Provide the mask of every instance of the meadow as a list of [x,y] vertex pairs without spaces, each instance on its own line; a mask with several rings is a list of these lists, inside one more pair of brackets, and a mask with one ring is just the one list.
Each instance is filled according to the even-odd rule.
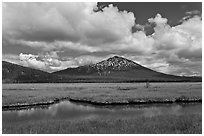
[[56,134],[94,134],[202,134],[202,115],[198,115],[191,115],[185,116],[186,115],[176,116],[172,115],[166,116],[159,116],[150,118],[148,117],[143,117],[128,119],[121,118],[115,119],[108,118],[102,119],[89,119],[73,121],[61,119],[57,120],[56,119],[50,120],[45,119],[38,121],[16,122],[15,121],[11,122],[3,122],[2,127],[2,132],[5,134],[43,134],[47,134],[51,133]]
[[[2,97],[2,105],[17,105],[26,103],[28,104],[52,101],[55,99],[71,98],[77,100],[81,100],[104,103],[105,102],[113,102],[117,103],[129,101],[143,100],[153,100],[160,101],[171,100],[180,98],[193,99],[202,99],[202,83],[150,83],[150,87],[146,88],[144,83],[85,83],[53,84],[49,84],[3,84]],[[198,134],[202,133],[202,113],[197,114],[193,114],[169,115],[160,115],[152,117],[143,117],[125,118],[115,118],[106,117],[99,119],[95,118],[74,120],[60,119],[44,119],[36,121],[22,121],[8,120],[2,117],[2,131],[4,134],[11,133],[39,133],[75,133],[90,134],[94,133],[103,134],[109,133],[110,134],[122,134],[126,133],[135,134],[157,134],[172,133],[176,134],[187,133],[189,134],[194,133]]]
[[69,83],[57,84],[59,83],[52,84],[47,83],[43,84],[3,84],[2,95],[2,105],[22,104],[25,103],[29,104],[41,102],[47,102],[51,101],[55,99],[70,98],[78,100],[84,100],[102,103],[109,102],[113,102],[118,103],[122,102],[142,100],[145,101],[159,101],[172,100],[180,98],[197,99],[202,99],[202,83],[150,83],[150,87],[148,88],[145,87],[145,83]]

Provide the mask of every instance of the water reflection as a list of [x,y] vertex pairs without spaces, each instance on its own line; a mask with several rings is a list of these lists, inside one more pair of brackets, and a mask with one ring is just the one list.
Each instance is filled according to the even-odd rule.
[[31,120],[52,119],[65,119],[74,120],[78,119],[103,118],[107,117],[110,118],[130,118],[138,116],[153,117],[160,115],[167,115],[171,114],[175,115],[188,114],[202,114],[202,107],[201,103],[193,104],[148,104],[142,105],[114,106],[98,106],[84,105],[72,103],[68,101],[64,101],[46,108],[34,108],[25,110],[11,111],[2,111],[3,121],[27,121]]

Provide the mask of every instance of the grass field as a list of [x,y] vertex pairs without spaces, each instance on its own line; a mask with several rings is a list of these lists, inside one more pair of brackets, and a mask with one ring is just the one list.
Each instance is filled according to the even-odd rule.
[[202,99],[202,83],[150,83],[150,88],[145,88],[145,83],[70,83],[68,84],[3,84],[2,99],[2,105],[20,104],[24,103],[28,103],[47,102],[56,99],[60,99],[65,97],[69,97],[75,99],[80,99],[92,101],[103,102],[120,102],[140,100],[164,100],[168,99],[170,100],[175,99],[180,97],[197,99],[198,98]]
[[[181,97],[190,98],[202,98],[202,83],[150,83],[150,88],[145,88],[145,83],[101,83],[97,84],[93,83],[73,83],[71,84],[3,84],[2,100],[2,104],[6,105],[28,103],[46,102],[55,99],[60,99],[65,97],[69,97],[75,99],[82,99],[101,102],[118,102],[134,100],[158,100],[173,99]],[[140,117],[128,119],[129,118],[120,118],[114,119],[110,118],[96,119],[85,119],[73,121],[60,119],[52,119],[48,120],[44,119],[37,121],[33,121],[19,122],[14,120],[10,121],[5,121],[3,117],[2,121],[2,132],[5,133],[65,133],[114,133],[138,133],[143,134],[148,133],[152,134],[163,133],[202,133],[202,114],[192,114],[188,115],[178,115],[180,116],[170,115],[167,116],[161,115],[153,117]]]
[[3,126],[2,131],[4,134],[9,133],[15,134],[16,133],[24,133],[28,134],[32,133],[33,134],[51,133],[58,134],[56,133],[67,134],[72,134],[70,133],[76,134],[80,133],[85,134],[89,134],[93,133],[98,134],[102,134],[106,133],[111,134],[125,134],[123,133],[130,134],[171,134],[169,133],[178,134],[194,134],[192,133],[201,134],[202,132],[202,115],[192,115],[184,116],[186,115],[176,116],[172,115],[166,116],[162,116],[152,117],[153,118],[147,117],[141,117],[129,119],[112,119],[108,118],[102,119],[90,119],[73,121],[67,120],[42,120],[38,121],[18,122],[12,121],[14,122],[3,122]]

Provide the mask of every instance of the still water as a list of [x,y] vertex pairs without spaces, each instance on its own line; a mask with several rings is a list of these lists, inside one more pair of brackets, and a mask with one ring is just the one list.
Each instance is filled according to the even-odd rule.
[[202,114],[202,104],[200,103],[182,104],[152,104],[138,105],[116,106],[96,106],[81,104],[72,103],[68,101],[64,101],[57,104],[55,104],[45,108],[35,108],[24,110],[20,110],[14,111],[16,110],[8,111],[2,111],[2,121],[5,122],[12,122],[35,121],[45,119],[57,119],[76,120],[83,119],[100,118],[98,119],[105,118],[128,118],[144,116],[145,117],[153,117],[161,115],[176,115],[174,116],[193,114]]

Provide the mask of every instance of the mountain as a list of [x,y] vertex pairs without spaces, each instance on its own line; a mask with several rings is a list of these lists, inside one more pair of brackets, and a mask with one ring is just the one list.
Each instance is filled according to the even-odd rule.
[[132,61],[122,57],[116,56],[113,57],[95,64],[80,66],[76,68],[67,68],[67,69],[55,72],[52,74],[59,75],[60,75],[62,80],[59,82],[134,82],[153,81],[173,81],[177,82],[178,81],[200,81],[203,79],[200,77],[185,77],[170,75],[158,72],[142,66]]
[[56,83],[89,82],[147,82],[145,81],[157,82],[201,82],[203,77],[185,77],[170,75],[158,72],[155,71],[138,64],[132,61],[122,57],[115,56],[113,57],[95,64],[80,66],[76,68],[70,68],[52,73],[48,73],[43,71],[22,66],[4,61],[2,61],[2,77],[3,83]]
[[4,61],[2,61],[2,79],[3,83],[36,83],[51,82],[56,81],[58,77],[53,75],[53,74],[48,73],[43,71],[30,68],[21,66],[16,64],[14,64]]

